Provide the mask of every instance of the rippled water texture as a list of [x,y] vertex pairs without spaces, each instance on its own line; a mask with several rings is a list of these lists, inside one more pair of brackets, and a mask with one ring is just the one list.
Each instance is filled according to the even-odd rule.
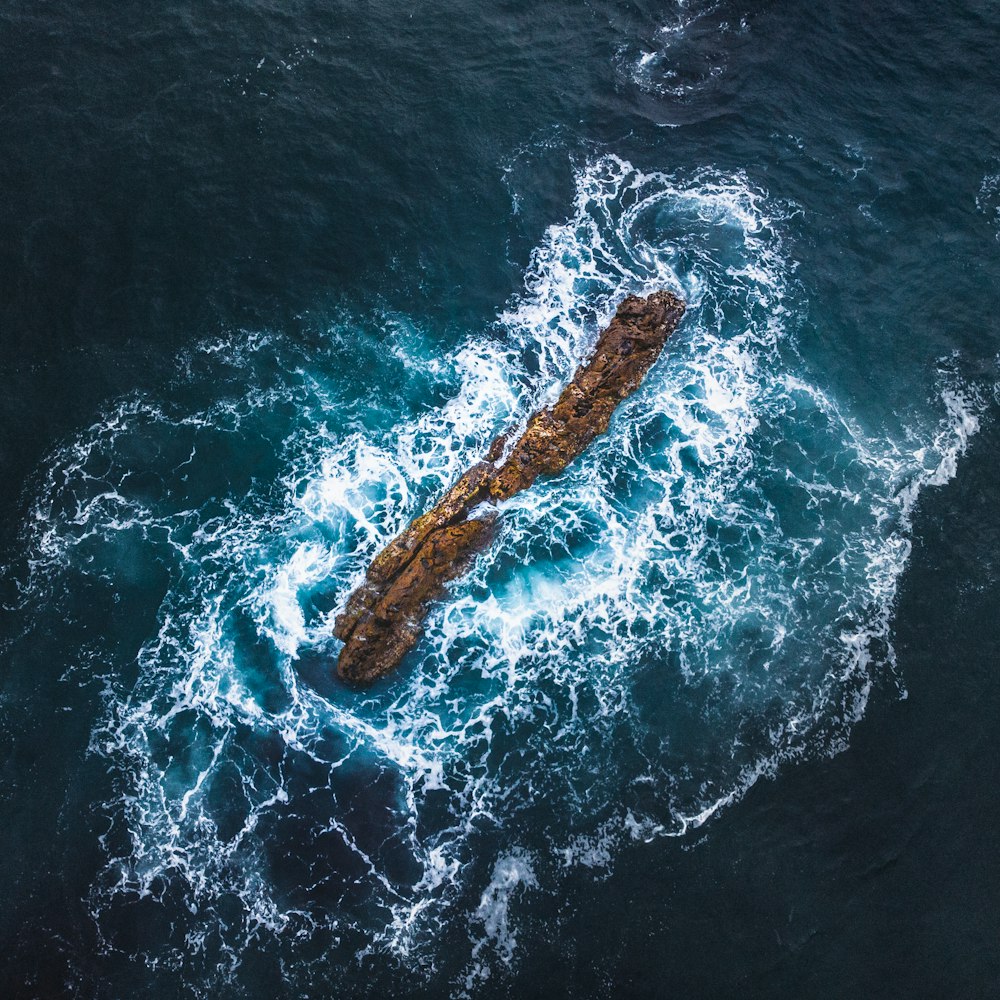
[[[523,985],[550,927],[591,919],[594,881],[611,887],[610,923],[627,923],[635,897],[613,888],[641,855],[667,881],[765,785],[779,801],[787,773],[837,764],[873,704],[899,705],[911,687],[906,656],[897,653],[900,603],[934,498],[961,481],[968,452],[988,457],[996,406],[1000,134],[979,102],[1000,93],[986,50],[999,29],[990,10],[954,8],[954,51],[904,5],[870,13],[680,2],[663,9],[547,6],[543,11],[239,9],[251,20],[227,37],[226,15],[171,7],[141,27],[115,15],[86,22],[58,9],[2,15],[25,44],[56,31],[66,48],[42,67],[23,57],[10,71],[13,164],[1,175],[17,233],[9,245],[10,400],[3,449],[27,486],[9,486],[2,715],[8,803],[38,802],[11,823],[11,884],[26,921],[11,932],[16,977],[31,996],[56,989],[32,958],[48,934],[62,941],[61,988],[77,995],[327,995],[336,989],[469,995],[559,987]],[[661,288],[683,295],[689,312],[640,390],[572,467],[508,502],[492,547],[431,613],[425,636],[396,674],[359,693],[335,682],[333,620],[377,551],[484,453],[491,439],[556,396],[624,295]],[[73,200],[45,188],[17,171],[48,149],[31,119],[86,131]],[[58,846],[68,902],[60,905],[39,873],[48,837]],[[573,995],[602,996],[623,974],[575,975]],[[983,593],[996,592],[987,547],[965,566]],[[685,919],[662,891],[657,910],[667,926]],[[106,171],[115,156],[132,165],[116,190]],[[34,282],[48,284],[41,309],[26,319]],[[138,47],[134,66],[113,43],[128,36]]]

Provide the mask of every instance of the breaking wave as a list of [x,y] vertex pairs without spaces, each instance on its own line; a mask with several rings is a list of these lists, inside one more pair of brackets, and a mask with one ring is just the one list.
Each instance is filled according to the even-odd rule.
[[[246,949],[268,943],[287,950],[289,970],[343,955],[363,962],[388,953],[415,969],[436,967],[442,941],[459,942],[465,966],[449,971],[455,990],[467,990],[515,957],[519,905],[575,868],[608,870],[628,840],[687,834],[786,762],[843,748],[879,677],[896,682],[890,627],[897,585],[910,553],[910,516],[922,488],[947,482],[979,421],[976,392],[942,374],[940,418],[890,441],[866,430],[840,402],[805,376],[794,335],[808,304],[781,246],[791,207],[777,203],[742,175],[645,173],[609,155],[581,168],[571,217],[547,231],[528,268],[525,290],[488,330],[440,357],[417,325],[397,316],[367,326],[345,319],[321,348],[296,348],[265,334],[205,345],[186,359],[166,401],[130,398],[54,457],[32,516],[32,564],[25,595],[38,601],[50,579],[71,572],[105,578],[120,589],[165,573],[156,627],[127,677],[106,677],[105,714],[93,732],[91,751],[106,757],[116,785],[107,802],[106,867],[91,896],[92,911],[109,947],[125,947],[121,929],[151,905],[167,915],[170,945],[145,956],[203,983],[234,973]],[[686,320],[638,393],[621,407],[608,431],[567,472],[510,501],[494,546],[429,618],[426,636],[397,675],[360,694],[332,682],[332,619],[378,549],[483,453],[495,434],[550,399],[577,366],[624,294],[672,288],[690,303]],[[193,405],[204,385],[221,386],[211,407]]]

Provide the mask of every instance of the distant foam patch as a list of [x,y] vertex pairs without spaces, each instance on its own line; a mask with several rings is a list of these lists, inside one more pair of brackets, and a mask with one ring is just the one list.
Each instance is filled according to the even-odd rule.
[[976,206],[981,213],[988,218],[996,231],[996,239],[1000,241],[1000,171],[987,173],[983,179],[976,197]]
[[750,29],[746,17],[733,17],[718,0],[687,2],[678,0],[657,29],[638,52],[626,47],[618,55],[619,70],[644,91],[682,101],[701,92],[726,73],[728,61],[726,36],[744,34]]
[[[207,346],[189,360],[186,385],[216,386],[224,372],[252,371],[256,388],[199,408],[129,399],[55,457],[33,515],[33,567],[26,593],[69,571],[118,579],[126,542],[130,564],[167,566],[170,578],[154,634],[139,652],[135,684],[107,681],[106,712],[91,740],[116,776],[104,876],[93,891],[92,910],[109,941],[141,901],[169,913],[168,945],[145,958],[208,982],[234,974],[245,950],[265,942],[285,950],[288,970],[339,956],[396,956],[416,970],[439,968],[441,940],[466,953],[451,974],[455,990],[467,990],[516,958],[519,907],[573,870],[609,871],[626,843],[695,830],[786,762],[843,749],[878,676],[895,676],[890,626],[898,583],[910,552],[910,517],[922,489],[947,482],[977,425],[983,401],[959,380],[942,375],[940,414],[899,441],[872,438],[840,403],[803,376],[793,333],[808,304],[783,253],[781,233],[790,212],[737,173],[649,174],[609,155],[580,169],[570,218],[550,228],[531,259],[524,291],[499,318],[500,335],[476,333],[443,358],[410,322],[391,318],[373,335],[345,327],[322,360],[290,356],[271,338]],[[509,503],[497,543],[430,617],[426,637],[394,678],[362,694],[332,683],[332,620],[375,553],[483,452],[493,436],[552,397],[582,359],[623,295],[665,287],[689,301],[688,317],[645,383],[578,463]],[[239,465],[245,449],[277,471],[263,483]],[[244,470],[221,493],[216,479],[223,459]]]

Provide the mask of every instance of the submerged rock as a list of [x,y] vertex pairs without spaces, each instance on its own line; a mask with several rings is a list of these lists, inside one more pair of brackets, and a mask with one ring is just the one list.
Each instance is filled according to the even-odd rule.
[[468,470],[430,511],[417,518],[373,560],[361,585],[353,592],[334,626],[334,635],[344,641],[337,667],[340,677],[354,683],[368,683],[393,670],[422,635],[424,618],[431,603],[443,595],[446,583],[465,571],[479,552],[489,544],[496,512],[472,518],[470,512],[483,502],[501,502],[530,487],[539,476],[560,473],[596,437],[605,432],[616,406],[636,390],[685,312],[684,302],[665,290],[644,298],[632,295],[623,300],[608,327],[601,334],[591,358],[581,366],[553,406],[536,412],[512,447],[509,432],[493,441],[485,459]]

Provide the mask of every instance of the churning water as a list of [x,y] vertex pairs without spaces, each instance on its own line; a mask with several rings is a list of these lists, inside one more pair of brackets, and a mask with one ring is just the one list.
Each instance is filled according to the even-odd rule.
[[[113,392],[48,451],[26,494],[9,564],[12,678],[26,670],[17,650],[47,633],[45,667],[60,691],[81,691],[89,818],[78,834],[89,866],[79,919],[94,928],[94,954],[123,957],[154,983],[175,970],[183,992],[254,991],[251,953],[274,956],[286,987],[316,996],[374,970],[440,994],[473,994],[517,970],[534,906],[585,877],[609,878],[636,842],[691,838],[707,824],[721,823],[757,781],[846,748],[875,688],[906,698],[907,677],[894,652],[895,611],[923,495],[961,475],[962,457],[995,404],[990,348],[974,358],[933,329],[885,326],[916,278],[895,279],[889,247],[907,238],[899,172],[864,113],[844,127],[852,142],[833,141],[795,106],[745,101],[743,122],[712,156],[711,135],[732,126],[736,62],[779,21],[719,4],[679,5],[663,22],[614,26],[599,68],[582,79],[598,93],[632,95],[652,137],[636,139],[639,117],[571,136],[571,115],[551,114],[550,130],[522,136],[504,119],[505,157],[482,153],[508,198],[508,216],[533,233],[506,300],[475,304],[448,322],[419,303],[346,297],[307,333],[289,334],[277,319],[180,340],[132,387]],[[556,396],[624,295],[666,287],[689,302],[686,318],[638,393],[617,411],[609,431],[565,472],[506,503],[495,543],[430,616],[426,635],[398,674],[361,693],[335,682],[333,620],[375,553],[484,453],[493,437]],[[310,31],[284,52],[225,79],[243,101],[289,86],[324,46]],[[996,176],[987,157],[962,211],[996,272]],[[832,292],[878,267],[869,340]],[[360,169],[380,170],[379,144],[363,125],[337,133]],[[447,279],[448,261],[418,261],[403,251],[394,273],[413,267],[429,296]],[[353,211],[421,217],[387,176],[385,198]],[[523,53],[492,70],[517,75],[524,94],[544,85]],[[888,360],[894,378],[868,400],[864,379]],[[853,255],[838,269],[818,248],[838,237]],[[325,114],[311,78],[306,117]],[[79,964],[67,980],[88,994]],[[348,154],[313,149],[318,164]],[[457,73],[477,63],[453,51]],[[835,361],[854,337],[857,358]],[[349,57],[364,77],[365,50]]]

